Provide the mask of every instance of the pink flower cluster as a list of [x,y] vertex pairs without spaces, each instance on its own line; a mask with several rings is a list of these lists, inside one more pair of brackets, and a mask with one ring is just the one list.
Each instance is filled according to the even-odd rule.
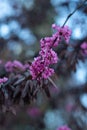
[[60,127],[56,130],[72,130],[66,125]]
[[0,84],[4,83],[9,79],[6,77],[2,78],[0,78]]
[[45,78],[45,79],[52,75],[54,72],[54,71],[51,67],[50,69],[48,65],[46,66],[45,67],[46,62],[50,62],[48,61],[44,62],[46,61],[40,56],[36,57],[38,58],[34,58],[34,62],[33,60],[31,67],[30,65],[30,72],[34,80],[35,79],[40,80],[41,78]]
[[54,24],[53,23],[52,28],[58,31],[54,34],[53,33],[53,37],[57,38],[57,43],[59,43],[63,37],[64,39],[68,44],[72,31],[68,28],[70,27],[67,26],[61,27]]
[[12,61],[8,61],[5,65],[5,68],[7,72],[12,72],[15,68],[23,71],[28,67],[29,69],[29,66],[27,64],[23,65],[20,61],[16,60],[15,59],[12,63]]
[[81,47],[81,48],[83,52],[83,53],[87,55],[87,42],[83,42],[80,47]]
[[33,78],[33,79],[37,79],[40,80],[42,78],[46,79],[54,73],[54,70],[48,66],[52,65],[51,64],[57,63],[58,59],[57,55],[52,49],[51,43],[50,45],[48,41],[49,40],[51,39],[49,38],[48,37],[46,41],[46,38],[44,41],[44,39],[40,41],[41,45],[41,49],[39,53],[39,56],[36,58],[34,58],[34,62],[33,60],[31,67],[30,65],[30,71]]
[[46,79],[54,73],[54,69],[50,68],[50,65],[54,64],[58,62],[58,57],[56,52],[55,54],[55,52],[52,48],[58,45],[62,38],[63,36],[66,41],[67,42],[68,42],[71,34],[71,32],[67,26],[63,27],[60,27],[54,24],[52,25],[53,29],[56,29],[57,31],[56,33],[51,36],[53,37],[47,37],[43,38],[40,40],[41,50],[40,49],[39,55],[36,59],[35,57],[34,60],[31,65],[30,68],[30,72],[32,76],[33,79],[35,79],[39,80],[43,78]]

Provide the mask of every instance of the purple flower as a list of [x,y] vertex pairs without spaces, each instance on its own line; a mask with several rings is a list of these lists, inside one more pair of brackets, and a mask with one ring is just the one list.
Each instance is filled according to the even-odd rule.
[[80,47],[81,47],[83,53],[87,55],[87,42],[83,42]]
[[56,130],[72,130],[66,125],[60,127]]
[[12,72],[13,68],[13,63],[10,61],[9,61],[5,64],[5,68],[7,72]]
[[58,31],[54,34],[53,33],[53,37],[55,37],[56,38],[58,43],[60,42],[63,37],[68,44],[72,31],[71,33],[71,31],[68,26],[61,27],[54,24],[53,23],[52,28]]
[[42,78],[46,79],[54,73],[54,70],[51,68],[49,68],[49,65],[56,63],[57,63],[58,59],[57,55],[53,50],[48,48],[43,48],[45,49],[41,48],[43,49],[39,52],[39,56],[37,58],[36,57],[32,63],[32,65],[30,67],[30,72],[34,80],[35,79],[39,79],[40,80]]
[[47,66],[49,66],[51,64],[57,63],[58,61],[58,57],[56,53],[54,53],[56,52],[51,49],[50,49],[45,48],[41,50],[39,54],[41,55],[43,60],[44,60],[44,64]]
[[44,72],[42,74],[42,78],[46,79],[51,76],[54,72],[54,69],[46,67],[45,66]]
[[52,38],[54,37],[45,37],[47,38],[42,38],[40,41],[41,49],[44,48],[52,48],[54,39]]
[[69,42],[70,34],[71,36],[71,31],[67,26],[63,27],[60,27],[54,24],[52,25],[53,29],[56,29],[56,33],[51,36],[53,37],[46,37],[41,39],[40,41],[41,49],[39,53],[39,56],[36,58],[34,60],[30,66],[30,72],[32,76],[33,79],[37,79],[40,80],[42,78],[46,79],[54,73],[54,69],[50,68],[50,65],[54,64],[58,62],[58,58],[57,54],[52,48],[57,46],[61,40],[63,36],[66,42]]
[[44,70],[44,62],[42,61],[40,56],[36,57],[38,58],[34,58],[34,62],[33,60],[31,67],[30,65],[30,72],[34,80],[35,79],[37,78],[38,80],[40,78],[42,73]]
[[23,72],[25,70],[27,66],[23,65],[20,61],[16,60],[12,61],[14,62],[9,61],[5,64],[5,68],[7,72],[12,72],[15,68],[18,69],[22,70]]
[[6,77],[2,78],[0,78],[0,84],[4,83],[9,79]]
[[34,80],[35,79],[40,80],[40,79],[45,78],[45,79],[52,75],[54,72],[54,70],[45,65],[45,63],[43,59],[42,60],[40,56],[38,56],[38,57],[33,60],[35,61],[33,61],[31,66],[30,67],[30,72]]
[[19,61],[18,60],[14,60],[13,63],[13,67],[16,68],[23,70],[25,69],[24,65]]

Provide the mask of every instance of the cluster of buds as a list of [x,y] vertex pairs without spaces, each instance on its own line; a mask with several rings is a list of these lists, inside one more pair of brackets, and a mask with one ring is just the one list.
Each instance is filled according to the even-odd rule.
[[17,69],[23,71],[25,71],[28,67],[29,69],[29,65],[27,64],[23,65],[20,61],[16,60],[15,59],[12,63],[12,61],[8,61],[5,65],[5,68],[7,72],[11,72],[15,69]]
[[50,67],[51,65],[56,63],[58,62],[58,58],[57,54],[53,49],[53,47],[59,46],[58,45],[62,39],[63,37],[68,44],[71,35],[71,31],[67,26],[61,27],[54,24],[53,23],[52,28],[56,30],[56,32],[50,37],[46,37],[40,40],[40,43],[41,49],[39,53],[39,56],[35,58],[30,67],[30,72],[32,76],[33,79],[37,79],[38,80],[42,79],[46,79],[54,73],[54,69]]

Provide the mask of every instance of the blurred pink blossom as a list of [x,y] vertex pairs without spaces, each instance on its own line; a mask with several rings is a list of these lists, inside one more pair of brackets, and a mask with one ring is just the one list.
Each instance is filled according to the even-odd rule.
[[2,78],[0,78],[0,84],[4,83],[9,79],[6,77]]
[[87,56],[87,42],[83,42],[80,47],[81,47],[83,54],[86,54]]
[[62,126],[56,129],[59,130],[71,130],[67,125],[63,125],[65,126]]

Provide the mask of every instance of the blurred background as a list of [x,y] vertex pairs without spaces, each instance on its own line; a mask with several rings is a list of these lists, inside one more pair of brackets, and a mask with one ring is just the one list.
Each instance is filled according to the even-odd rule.
[[[52,36],[52,31],[51,26],[54,22],[58,25],[62,26],[69,13],[73,11],[83,0],[0,0],[0,60],[6,61],[11,60],[15,60],[15,59],[19,60],[23,62],[29,60],[33,60],[34,57],[37,56],[40,48],[39,40],[46,36]],[[51,98],[49,100],[44,93],[39,94],[37,101],[33,102],[29,105],[21,108],[17,108],[17,115],[15,116],[10,113],[4,114],[1,111],[0,124],[0,130],[52,130],[56,130],[60,126],[66,124],[73,130],[87,130],[87,61],[83,62],[79,61],[76,72],[71,72],[69,76],[63,77],[56,74],[54,77],[55,82],[58,87],[57,89],[50,85]],[[87,2],[86,5],[80,9],[68,20],[67,25],[71,28],[72,32],[71,42],[74,44],[80,42],[87,41]]]

